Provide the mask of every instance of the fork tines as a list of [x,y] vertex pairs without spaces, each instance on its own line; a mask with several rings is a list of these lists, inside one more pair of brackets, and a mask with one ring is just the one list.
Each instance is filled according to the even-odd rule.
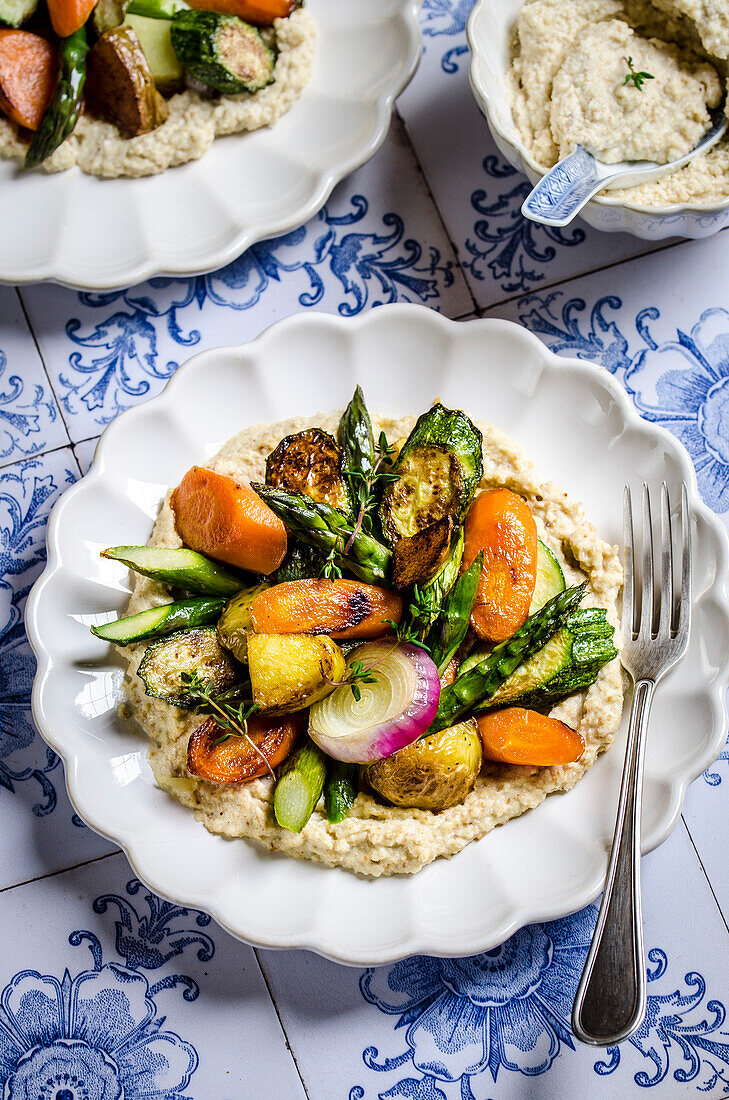
[[[624,492],[624,557],[623,634],[626,642],[641,640],[675,641],[684,647],[689,633],[691,600],[691,526],[686,484],[681,482],[680,506],[676,518],[672,517],[669,490],[666,482],[661,483],[660,509],[654,508],[649,485],[644,481],[642,492],[642,527],[639,557],[636,547],[630,486],[626,485]],[[676,561],[680,561],[680,576],[676,575]]]

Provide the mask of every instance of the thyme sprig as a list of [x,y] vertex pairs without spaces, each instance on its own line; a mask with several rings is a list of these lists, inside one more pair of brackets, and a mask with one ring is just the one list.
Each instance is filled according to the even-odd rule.
[[338,561],[344,553],[344,546],[341,539],[337,539],[335,544],[329,551],[325,559],[319,572],[318,577],[332,580],[337,580],[342,578],[343,573]]
[[633,57],[622,58],[627,64],[630,71],[625,77],[623,84],[625,86],[632,83],[637,90],[642,91],[644,82],[650,79],[655,79],[654,75],[645,71],[636,71],[633,64]]
[[213,747],[217,747],[235,737],[243,737],[264,763],[273,778],[274,773],[266,756],[254,742],[248,732],[248,721],[258,709],[258,705],[247,698],[237,703],[221,695],[213,695],[210,686],[203,681],[197,669],[190,672],[181,672],[181,681],[195,703],[194,712],[212,711],[211,717],[223,732],[219,738],[213,742]]
[[395,450],[394,446],[389,445],[384,431],[382,431],[375,445],[375,461],[371,470],[365,471],[361,467],[347,468],[344,472],[353,480],[357,496],[358,511],[354,528],[344,548],[344,553],[347,554],[360,530],[371,533],[372,527],[372,513],[376,507],[379,490],[385,485],[398,480],[398,475],[391,472],[392,460]]
[[372,671],[378,661],[366,666],[362,660],[354,659],[348,667],[346,675],[340,680],[334,681],[325,676],[326,682],[335,687],[350,686],[353,696],[358,703],[361,699],[361,689],[360,685],[377,683],[377,678]]
[[440,607],[431,606],[426,593],[416,584],[413,589],[407,612],[399,624],[392,620],[385,620],[392,628],[398,644],[412,644],[429,653],[430,649],[422,640],[429,632],[441,613]]

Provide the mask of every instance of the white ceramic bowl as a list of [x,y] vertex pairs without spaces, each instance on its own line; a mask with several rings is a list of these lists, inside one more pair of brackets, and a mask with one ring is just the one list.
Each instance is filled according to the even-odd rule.
[[[514,121],[505,77],[510,67],[510,35],[524,0],[477,0],[468,22],[467,33],[471,53],[470,80],[475,98],[486,119],[497,146],[507,160],[535,184],[544,174],[522,141]],[[605,195],[592,199],[579,214],[586,222],[598,229],[610,232],[628,232],[640,238],[655,240],[678,236],[698,238],[714,234],[729,224],[729,198],[717,203],[647,206],[624,201]]]
[[218,138],[203,158],[145,179],[98,179],[75,168],[59,174],[20,173],[11,161],[0,161],[0,186],[3,204],[0,237],[0,282],[21,283],[48,279],[82,289],[109,289],[132,285],[157,274],[192,275],[213,270],[233,260],[256,241],[299,227],[323,206],[335,185],[372,156],[388,133],[393,101],[412,77],[420,56],[421,38],[417,14],[420,0],[306,0],[320,32],[313,76],[300,101],[270,129]]
[[69,794],[77,811],[90,826],[122,846],[137,875],[153,889],[176,902],[205,909],[232,934],[260,946],[309,948],[346,964],[381,964],[416,952],[461,956],[492,948],[528,921],[557,918],[586,904],[601,889],[614,819],[625,732],[574,789],[494,831],[449,861],[438,860],[414,876],[364,880],[346,872],[273,854],[245,840],[227,841],[208,833],[192,814],[154,785],[143,744],[116,715],[122,671],[120,657],[88,632],[102,611],[122,611],[128,597],[128,577],[123,567],[99,558],[103,546],[146,541],[163,494],[192,463],[204,461],[245,424],[343,408],[359,381],[373,410],[419,414],[436,397],[481,419],[491,420],[519,442],[545,475],[584,503],[604,537],[619,542],[623,482],[688,482],[695,541],[695,624],[688,655],[658,690],[645,767],[643,842],[647,850],[664,840],[678,818],[686,786],[713,761],[725,741],[729,638],[729,549],[725,530],[699,499],[692,464],[680,444],[663,430],[640,420],[623,391],[606,371],[589,363],[558,358],[528,331],[502,319],[454,323],[421,306],[385,306],[350,320],[315,313],[282,320],[249,345],[204,352],[180,369],[161,396],[120,416],[103,435],[90,473],[57,502],[48,525],[48,565],[28,600],[26,623],[39,666],[33,694],[33,715],[44,738],[64,759]]

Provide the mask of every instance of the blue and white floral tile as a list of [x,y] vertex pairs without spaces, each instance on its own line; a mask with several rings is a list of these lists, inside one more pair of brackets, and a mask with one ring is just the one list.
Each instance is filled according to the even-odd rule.
[[114,850],[112,845],[83,826],[74,813],[66,795],[61,760],[44,743],[34,728],[30,708],[30,694],[36,665],[24,630],[23,617],[27,595],[45,562],[45,526],[50,508],[62,491],[78,477],[78,470],[70,447],[0,469],[0,834],[2,838],[2,859],[0,863],[0,889]]
[[520,207],[530,188],[527,179],[506,162],[498,151],[470,89],[468,78],[469,55],[464,31],[474,0],[423,0],[420,17],[426,47],[418,74],[398,101],[398,110],[403,118],[442,217],[456,247],[472,291],[481,308],[502,300],[652,249],[657,246],[626,234],[600,234],[579,220],[566,229],[554,229],[536,225],[520,216]]
[[700,491],[707,504],[720,515],[729,514],[729,285],[724,274],[729,260],[729,235],[723,233],[704,241],[693,241],[566,283],[551,291],[536,292],[489,310],[489,316],[506,317],[525,325],[557,353],[598,362],[623,383],[641,415],[671,431],[686,447],[696,468]]
[[0,896],[0,926],[6,948],[0,957],[0,1084],[3,1096],[15,1100],[268,1100],[305,1100],[305,1094],[253,951],[216,927],[204,913],[162,901],[135,880],[123,856],[114,856],[73,871],[21,887]]
[[38,353],[34,344],[15,289],[8,287],[0,287],[0,467],[41,451],[62,446],[68,443],[68,435]]
[[602,1052],[576,1043],[569,1028],[572,1002],[594,926],[595,905],[564,919],[525,927],[498,949],[470,958],[448,960],[414,957],[395,965],[365,970],[348,969],[303,953],[258,953],[311,1098],[361,1100],[476,1100],[534,1097],[698,1097],[729,1095],[729,1028],[725,1021],[729,992],[729,972],[716,961],[727,956],[729,937],[684,827],[680,825],[668,842],[644,860],[649,1007],[644,1025],[630,1042]]
[[96,436],[95,438],[83,440],[73,445],[73,451],[80,469],[82,476],[85,476],[91,466],[99,440]]
[[277,239],[261,242],[223,269],[195,279],[156,278],[143,285],[113,293],[78,293],[49,285],[24,288],[22,294],[73,442],[97,435],[121,411],[158,393],[182,361],[211,346],[248,341],[281,316],[314,309],[352,317],[371,307],[388,302],[422,302],[454,318],[472,312],[475,307],[400,124],[396,120],[384,146],[370,162],[340,185],[325,208],[308,224]]

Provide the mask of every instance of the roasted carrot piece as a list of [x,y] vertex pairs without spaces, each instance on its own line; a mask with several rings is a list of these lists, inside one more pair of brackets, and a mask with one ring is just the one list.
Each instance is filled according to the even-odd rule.
[[256,632],[271,634],[296,633],[326,634],[335,639],[361,640],[379,638],[393,633],[387,619],[399,623],[402,613],[402,599],[390,590],[352,580],[305,579],[298,581],[285,582],[263,591],[251,602],[249,610]]
[[579,760],[584,752],[584,741],[580,733],[559,720],[534,711],[512,707],[481,716],[477,720],[485,758],[492,761],[505,763],[546,766],[567,764]]
[[188,745],[188,770],[194,775],[215,783],[243,783],[262,776],[283,762],[293,749],[305,726],[303,712],[279,717],[250,716],[247,723],[247,736],[235,736],[225,739],[225,731],[210,717],[191,735]]
[[538,538],[535,521],[526,502],[516,494],[505,488],[482,492],[474,501],[467,515],[464,527],[465,539],[461,571],[465,571],[483,550],[484,559],[480,583],[471,621],[474,629],[481,638],[499,643],[511,637],[527,618],[536,583]]
[[42,37],[24,30],[4,29],[0,31],[0,110],[19,125],[31,130],[37,128],[53,93],[57,75],[57,59],[54,47]]
[[272,573],[281,563],[287,549],[287,536],[284,524],[249,486],[232,478],[201,467],[193,467],[188,471],[172,494],[170,501],[178,533],[189,548],[242,569],[264,574]]
[[192,0],[191,7],[227,14],[233,14],[246,22],[261,26],[271,25],[275,19],[284,18],[290,15],[295,5],[295,0]]
[[53,29],[61,38],[68,37],[80,29],[85,23],[96,5],[97,0],[46,0]]

